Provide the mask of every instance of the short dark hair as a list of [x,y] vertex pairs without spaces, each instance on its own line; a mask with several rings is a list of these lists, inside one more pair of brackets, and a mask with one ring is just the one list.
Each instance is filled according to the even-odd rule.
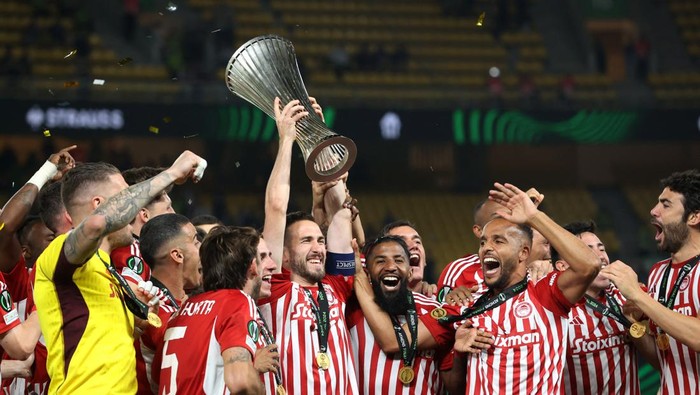
[[668,177],[661,180],[661,184],[662,188],[668,188],[672,191],[681,194],[683,197],[682,201],[684,208],[683,221],[687,221],[690,214],[700,211],[700,170],[696,169],[692,169],[681,172],[674,172]]
[[31,215],[24,220],[17,231],[17,237],[20,244],[23,245],[27,244],[29,234],[34,224],[38,222],[41,222],[41,218],[39,216]]
[[[578,237],[582,234],[588,232],[592,233],[596,233],[597,229],[596,223],[592,220],[585,220],[581,221],[575,221],[564,225],[563,228]],[[550,247],[552,265],[561,259],[559,253],[554,247]]]
[[113,165],[103,162],[88,162],[76,164],[74,168],[70,170],[63,176],[61,184],[61,193],[62,201],[68,211],[74,203],[75,197],[83,190],[89,187],[91,184],[104,182],[110,176],[114,174],[120,174],[119,170]]
[[40,207],[39,214],[44,223],[52,232],[57,233],[59,226],[59,217],[64,213],[65,209],[61,195],[61,181],[45,185],[41,190],[38,197],[39,207]]
[[216,216],[204,214],[205,215],[198,215],[191,219],[192,224],[195,226],[213,224],[219,225],[223,225],[223,222],[216,217]]
[[[509,221],[505,220],[508,222],[513,226],[525,236],[525,240],[531,248],[534,235],[533,237],[533,232],[532,228],[526,225],[522,224],[513,223]],[[490,223],[497,219],[503,219],[499,217],[500,218],[495,218],[483,225],[485,227]]]
[[403,226],[407,226],[413,228],[411,229],[417,230],[416,226],[411,222],[407,220],[398,220],[385,225],[381,230],[379,234],[379,237],[385,236],[389,235],[389,233],[392,229]]
[[146,166],[144,167],[133,168],[125,170],[121,173],[128,185],[134,185],[152,178],[160,173],[165,169],[161,168],[158,168]]
[[202,266],[203,282],[204,291],[210,291],[222,289],[243,289],[247,280],[246,275],[252,261],[257,258],[257,251],[261,236],[259,232],[252,227],[218,226],[211,231],[204,240],[200,248],[200,257]]
[[585,221],[575,221],[567,224],[562,227],[576,236],[580,236],[583,233],[589,232],[591,233],[595,233],[597,229],[596,223],[592,220]]
[[[133,168],[125,170],[121,173],[125,180],[128,185],[131,186],[150,179],[156,176],[166,169],[164,168],[158,168],[146,166],[143,167]],[[164,195],[169,193],[172,189],[172,185],[170,185],[162,191],[164,192],[159,194],[150,201],[147,205],[149,205],[158,200],[162,198]]]
[[284,244],[287,245],[288,243],[289,232],[288,231],[290,227],[294,224],[298,222],[305,221],[310,221],[316,223],[312,215],[308,213],[300,211],[295,211],[287,214],[286,219],[285,229]]
[[183,215],[172,213],[167,213],[155,217],[146,222],[141,230],[139,238],[140,249],[142,256],[147,264],[151,267],[157,266],[158,262],[156,257],[159,255],[159,251],[170,241],[183,233],[183,227],[190,222],[188,218]]
[[411,256],[407,245],[403,238],[398,236],[392,235],[383,235],[372,241],[366,243],[363,249],[363,253],[367,262],[369,262],[371,258],[370,258],[375,248],[380,245],[385,243],[394,242],[400,245],[405,254],[407,258]]

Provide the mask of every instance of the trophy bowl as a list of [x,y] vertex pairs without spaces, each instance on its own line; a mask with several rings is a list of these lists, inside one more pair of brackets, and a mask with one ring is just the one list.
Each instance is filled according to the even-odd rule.
[[274,119],[275,115],[273,104],[275,97],[279,97],[283,105],[297,98],[309,114],[296,123],[297,134],[296,141],[304,155],[306,175],[313,181],[328,181],[336,179],[351,168],[356,158],[356,146],[353,141],[332,131],[315,112],[310,101],[299,70],[293,45],[290,40],[274,35],[265,35],[251,39],[235,51],[226,66],[226,85],[230,91],[258,108]]

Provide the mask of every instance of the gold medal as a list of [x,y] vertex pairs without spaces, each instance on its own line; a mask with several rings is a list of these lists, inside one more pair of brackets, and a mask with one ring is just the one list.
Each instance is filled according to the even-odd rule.
[[657,335],[656,340],[657,347],[661,350],[664,351],[668,350],[670,347],[670,341],[668,335],[664,333],[662,333]]
[[629,333],[633,338],[638,339],[642,337],[646,334],[646,326],[641,322],[634,322],[629,329]]
[[432,318],[437,319],[441,318],[446,316],[447,314],[446,310],[443,308],[436,308],[432,310],[430,314]]
[[411,366],[405,366],[399,370],[399,379],[402,383],[407,385],[409,384],[414,380],[415,374]]
[[319,369],[327,370],[330,366],[330,359],[327,353],[318,353],[316,356],[316,361]]
[[276,387],[276,395],[286,395],[286,392],[282,384],[278,384]]
[[148,321],[150,325],[156,328],[160,328],[162,326],[162,322],[160,318],[156,313],[150,312],[149,311],[147,318]]

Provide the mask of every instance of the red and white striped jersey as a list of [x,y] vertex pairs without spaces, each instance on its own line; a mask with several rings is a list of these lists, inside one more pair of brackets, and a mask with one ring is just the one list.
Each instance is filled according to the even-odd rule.
[[316,360],[316,355],[320,352],[316,318],[311,303],[303,290],[305,288],[312,292],[313,299],[317,301],[317,287],[302,287],[297,283],[291,281],[288,273],[273,274],[271,297],[259,300],[260,309],[266,321],[270,326],[279,347],[282,381],[288,394],[357,394],[358,390],[354,364],[345,314],[346,304],[353,290],[352,286],[353,278],[327,275],[322,281],[329,305],[330,327],[328,333],[328,345],[327,352],[330,359],[330,368],[326,370],[319,369]]
[[[661,384],[659,393],[671,395],[679,394],[700,394],[700,353],[695,352],[686,345],[679,342],[669,335],[670,347],[667,351],[657,350],[657,354],[661,367]],[[697,265],[689,272],[681,284],[673,306],[674,311],[687,316],[697,317],[700,311],[700,265]],[[649,277],[649,293],[652,298],[659,300],[659,289],[665,270],[671,263],[669,259],[657,263],[652,267]],[[681,269],[686,262],[671,264],[671,272],[667,281],[665,298],[668,298],[677,279]],[[650,327],[652,334],[659,334],[660,330],[652,320]]]
[[[260,331],[257,310],[254,300],[240,290],[227,289],[207,292],[189,298],[175,316],[168,322],[164,337],[158,394],[228,394],[224,379],[224,363],[221,352],[233,347],[242,347],[249,351],[253,361],[257,349],[266,346]],[[265,387],[268,394],[274,394],[274,388]],[[272,376],[271,372],[264,376]]]
[[471,254],[458,259],[448,264],[443,270],[437,284],[439,290],[437,298],[438,302],[443,303],[445,302],[444,298],[451,290],[461,286],[465,286],[470,288],[477,285],[480,289],[472,296],[476,298],[488,290],[483,279],[483,271],[478,254]]
[[[637,356],[635,349],[628,336],[625,327],[619,322],[596,311],[590,307],[582,300],[571,309],[569,324],[569,341],[566,360],[562,382],[562,393],[571,394],[582,394],[638,395],[640,391]],[[625,300],[617,288],[611,287],[606,292],[622,306]],[[605,297],[602,295],[596,300],[610,307]]]
[[[44,338],[41,336],[35,348],[34,355],[34,363],[32,367],[32,376],[29,378],[10,378],[2,380],[2,390],[7,394],[19,394],[32,393],[32,391],[38,395],[42,395],[48,393],[49,377],[46,368],[47,351]],[[8,291],[16,303],[20,321],[23,323],[36,308],[33,301],[33,286],[35,275],[34,270],[26,268],[25,259],[21,256],[11,272],[4,275],[7,282]],[[10,358],[5,353],[4,357]]]
[[128,267],[141,277],[145,281],[150,280],[151,272],[149,265],[144,261],[141,255],[139,240],[135,238],[132,244],[114,249],[110,254],[110,258],[111,262],[118,272],[122,274],[124,268]]
[[536,284],[529,282],[526,290],[493,309],[472,318],[473,325],[495,336],[495,344],[486,351],[469,356],[467,362],[467,393],[494,394],[550,394],[559,392],[567,343],[568,329],[568,314],[572,305],[564,296],[557,284],[560,272],[553,272]]
[[137,384],[138,386],[137,395],[148,395],[157,393],[160,373],[160,364],[161,360],[160,355],[156,358],[157,352],[162,351],[166,325],[170,318],[176,313],[177,309],[168,298],[164,303],[160,305],[158,314],[163,324],[160,328],[149,326],[140,337],[136,338],[134,343],[136,359]]
[[[357,364],[356,371],[361,394],[407,395],[420,394],[440,394],[442,390],[442,382],[438,371],[451,369],[452,358],[444,358],[449,352],[454,339],[444,341],[439,350],[433,350],[417,351],[412,364],[416,378],[407,386],[399,381],[399,371],[404,365],[400,353],[386,355],[376,343],[375,338],[357,302],[353,301],[348,316],[348,323],[350,330],[353,353]],[[438,322],[430,316],[430,311],[441,306],[438,302],[419,293],[413,292],[418,317],[431,333],[444,332]],[[398,320],[402,325],[406,323],[406,316],[398,316]]]

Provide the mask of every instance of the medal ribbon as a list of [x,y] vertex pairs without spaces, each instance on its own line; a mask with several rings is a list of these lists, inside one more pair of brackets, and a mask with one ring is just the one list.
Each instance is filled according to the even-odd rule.
[[[700,260],[700,256],[697,256],[683,265],[675,282],[671,290],[668,300],[666,300],[666,288],[672,265],[670,261],[667,267],[662,278],[659,288],[659,297],[658,301],[668,309],[672,309],[674,304],[682,282],[689,273]],[[659,328],[659,332],[663,333],[663,329]]]
[[680,286],[683,280],[687,275],[695,266],[700,260],[700,255],[687,262],[681,269],[672,289],[668,300],[665,299],[666,293],[666,288],[671,269],[671,262],[667,267],[664,273],[659,289],[659,297],[658,301],[663,305],[670,309],[673,307],[678,291],[679,293]]
[[620,306],[615,299],[606,293],[605,296],[608,303],[609,307],[588,295],[585,295],[585,304],[589,307],[605,316],[615,320],[622,324],[625,328],[629,328],[632,324],[623,314]]
[[318,305],[314,300],[311,291],[305,288],[302,288],[310,303],[314,314],[316,317],[318,329],[318,337],[320,352],[325,354],[327,351],[329,325],[329,306],[325,291],[321,282],[318,282]]
[[403,329],[397,318],[393,316],[391,317],[397,340],[400,346],[402,359],[405,367],[411,367],[417,348],[418,326],[418,320],[413,296],[411,291],[408,291],[407,295],[407,299],[410,306],[406,313],[407,321],[411,337],[411,342],[410,347],[406,334]]
[[148,305],[140,301],[123,276],[117,272],[114,266],[103,260],[98,251],[96,253],[114,279],[116,279],[122,291],[123,300],[127,308],[136,316],[144,320],[148,320],[149,307]]
[[[269,330],[261,312],[258,307],[256,307],[260,320],[259,324],[262,336],[264,340],[264,343],[268,346],[275,343],[275,339],[270,330]],[[280,385],[282,382],[280,369],[279,367],[275,370],[274,374],[276,385]]]
[[438,321],[443,324],[447,324],[452,323],[476,316],[501,305],[511,298],[524,291],[527,287],[528,281],[526,277],[525,279],[504,290],[500,293],[490,298],[486,298],[486,295],[481,296],[473,305],[460,315],[451,315],[439,318]]

